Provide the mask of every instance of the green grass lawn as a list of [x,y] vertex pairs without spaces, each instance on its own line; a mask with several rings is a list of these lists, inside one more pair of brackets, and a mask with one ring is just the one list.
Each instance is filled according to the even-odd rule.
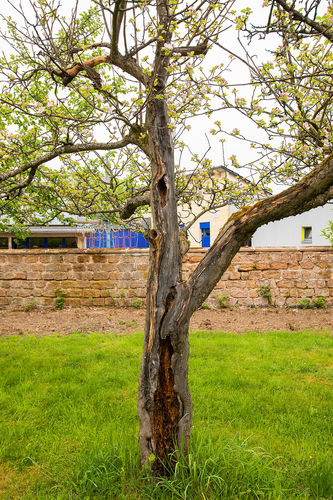
[[333,338],[330,334],[303,332],[274,332],[267,334],[248,333],[240,335],[198,332],[191,335],[190,382],[194,404],[194,414],[192,448],[188,467],[178,463],[175,474],[167,479],[153,480],[146,471],[139,472],[137,439],[138,425],[136,410],[137,383],[143,339],[142,334],[126,336],[120,335],[79,334],[39,338],[32,336],[0,337],[0,499],[30,499],[110,498],[121,499],[208,499],[243,498],[284,499],[333,498],[333,442],[332,438],[333,390]]

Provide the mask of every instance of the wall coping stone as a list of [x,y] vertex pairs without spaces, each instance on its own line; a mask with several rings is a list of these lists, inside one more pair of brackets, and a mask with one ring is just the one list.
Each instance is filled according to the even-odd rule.
[[[118,249],[44,249],[0,249],[0,255],[21,255],[25,253],[31,255],[37,254],[40,255],[47,254],[45,255],[56,254],[97,254],[134,254],[132,255],[140,254],[142,255],[149,254],[149,249],[126,248]],[[281,247],[241,247],[239,251],[240,253],[281,252],[324,252],[333,253],[333,248],[329,246],[303,246],[291,247],[283,246]],[[207,253],[208,249],[194,247],[189,250],[188,254],[195,253],[203,254]]]

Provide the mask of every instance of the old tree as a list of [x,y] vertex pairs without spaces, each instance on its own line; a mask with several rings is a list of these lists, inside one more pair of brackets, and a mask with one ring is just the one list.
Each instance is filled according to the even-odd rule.
[[[147,287],[147,310],[138,402],[140,425],[139,439],[142,463],[156,456],[153,466],[158,473],[177,448],[186,450],[189,445],[192,414],[192,403],[188,385],[189,323],[192,314],[206,299],[243,243],[263,224],[305,211],[325,203],[333,195],[333,164],[331,158],[332,69],[333,9],[323,2],[266,1],[265,21],[251,23],[251,9],[238,10],[237,2],[230,0],[89,0],[87,12],[78,11],[83,2],[72,1],[70,13],[55,0],[26,0],[21,3],[7,1],[11,12],[2,33],[5,50],[1,58],[0,179],[1,228],[13,223],[19,232],[27,224],[78,215],[98,217],[135,224],[148,209],[152,220],[149,230],[150,263]],[[223,227],[208,252],[186,282],[182,277],[182,253],[179,242],[179,216],[176,205],[191,207],[193,200],[200,204],[203,198],[196,195],[206,189],[202,211],[231,202],[252,203],[235,214]],[[252,183],[215,185],[208,158],[191,150],[186,143],[186,134],[190,134],[189,122],[203,115],[211,117],[214,124],[208,135],[228,152],[225,164],[236,168],[243,160],[231,152],[237,141],[250,147],[248,167]],[[273,40],[268,61],[255,57],[251,50],[263,39]],[[223,113],[226,108],[241,115],[239,128],[229,129]],[[233,65],[242,66],[240,86],[228,83]],[[276,195],[267,196],[267,188],[273,180],[288,187]],[[254,204],[254,197],[264,191],[266,196]],[[189,162],[196,173],[191,176],[187,172]],[[227,149],[229,135],[232,146]]]

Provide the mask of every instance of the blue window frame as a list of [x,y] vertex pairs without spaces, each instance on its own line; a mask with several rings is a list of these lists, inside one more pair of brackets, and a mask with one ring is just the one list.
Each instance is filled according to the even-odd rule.
[[142,233],[136,233],[126,229],[118,231],[111,231],[110,234],[109,243],[107,236],[106,231],[102,232],[94,232],[91,236],[86,238],[86,244],[87,248],[148,248],[149,246],[148,242]]
[[210,247],[210,222],[202,222],[204,223],[200,223],[201,234],[202,238],[202,247]]
[[75,237],[63,237],[29,237],[28,238],[15,241],[13,237],[12,242],[12,249],[22,249],[49,248],[53,249],[62,248],[77,248],[77,243]]

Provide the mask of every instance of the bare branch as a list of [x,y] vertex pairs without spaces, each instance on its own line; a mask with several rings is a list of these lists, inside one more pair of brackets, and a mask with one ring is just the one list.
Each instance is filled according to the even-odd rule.
[[0,183],[5,181],[29,170],[35,171],[40,166],[54,159],[63,155],[75,153],[102,150],[108,151],[122,148],[127,145],[133,143],[133,136],[125,136],[122,140],[112,143],[93,143],[73,145],[67,145],[59,147],[39,158],[33,161],[23,165],[15,169],[0,176]]
[[320,24],[309,17],[303,14],[292,6],[291,6],[284,0],[274,0],[277,4],[281,6],[285,11],[291,14],[293,19],[305,24],[313,29],[314,31],[328,39],[329,41],[333,42],[333,32],[330,27],[325,24]]

